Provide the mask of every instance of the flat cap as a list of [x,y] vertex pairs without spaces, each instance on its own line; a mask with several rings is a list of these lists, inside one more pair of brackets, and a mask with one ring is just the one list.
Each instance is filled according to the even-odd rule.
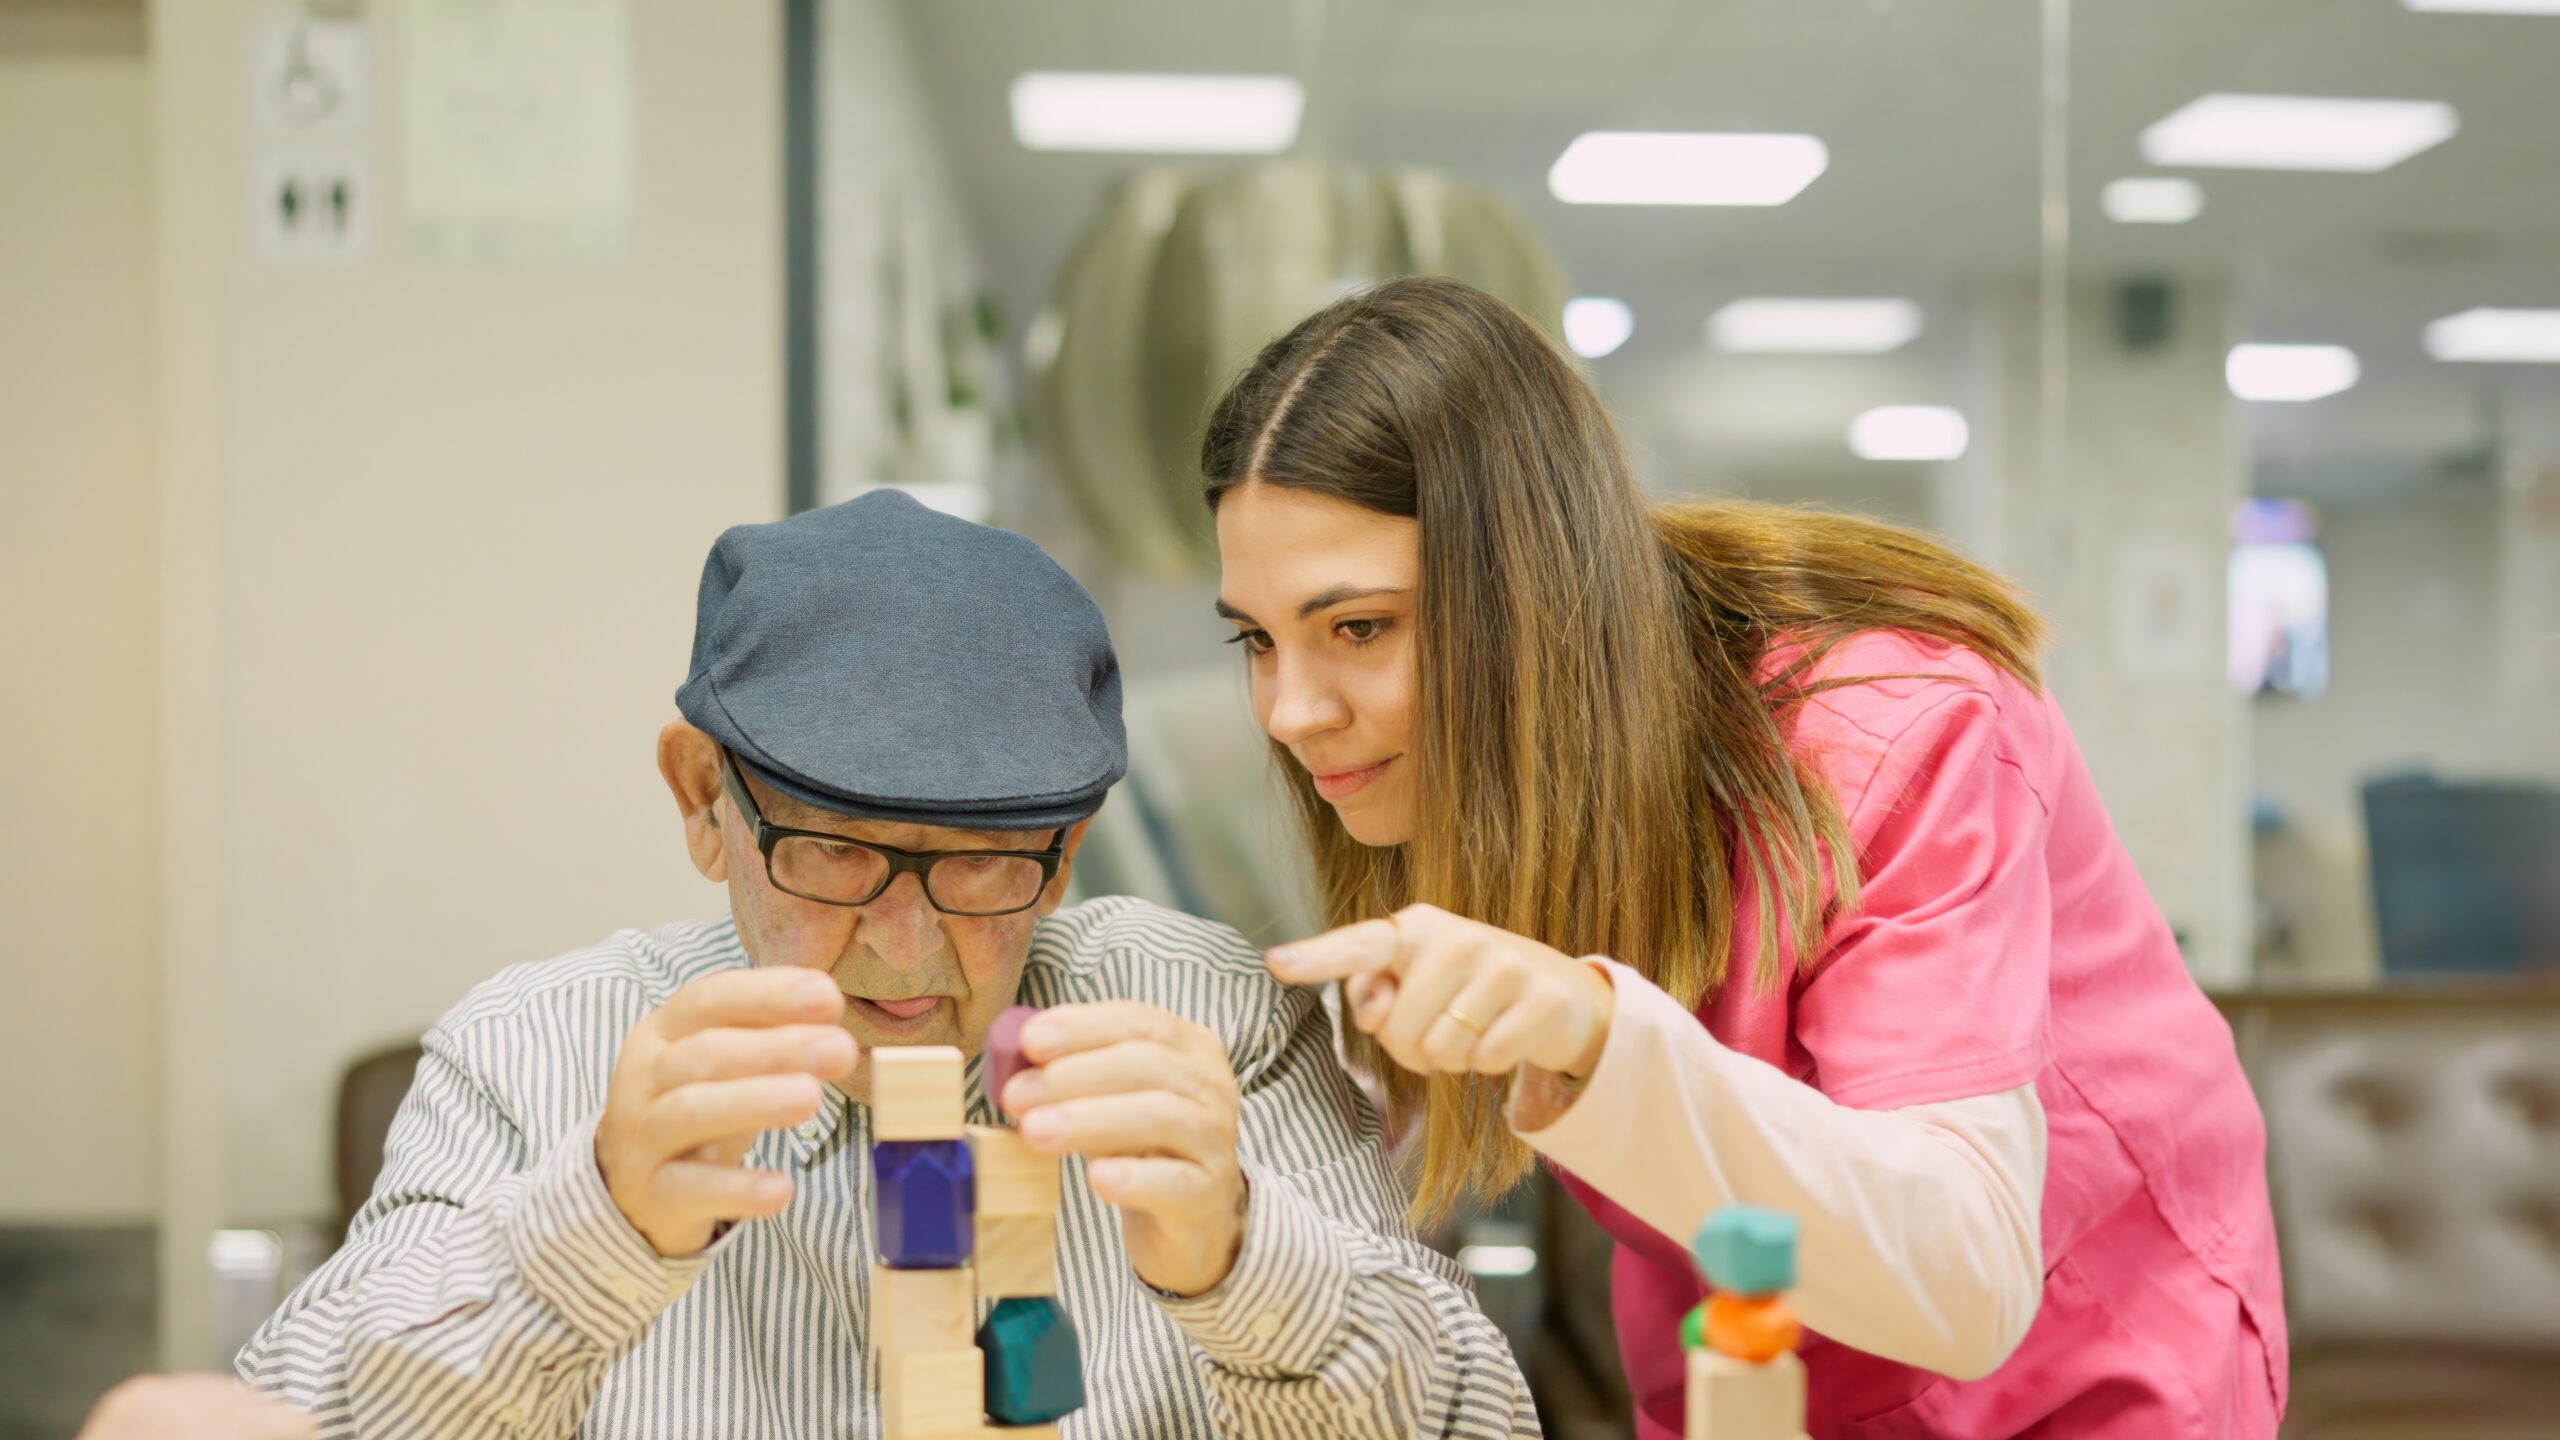
[[702,572],[689,677],[675,695],[680,712],[776,789],[808,804],[851,816],[985,831],[1058,828],[1093,814],[1127,768],[1118,664],[1101,614],[1088,593],[1027,538],[931,511],[905,492],[885,489],[773,523],[732,527],[716,541]]

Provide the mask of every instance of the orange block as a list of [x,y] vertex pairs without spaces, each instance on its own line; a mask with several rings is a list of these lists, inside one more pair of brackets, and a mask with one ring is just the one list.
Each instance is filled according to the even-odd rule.
[[1800,1347],[1803,1328],[1784,1300],[1777,1295],[1749,1296],[1720,1291],[1711,1296],[1706,1307],[1705,1336],[1708,1346],[1718,1353],[1757,1363],[1766,1362]]

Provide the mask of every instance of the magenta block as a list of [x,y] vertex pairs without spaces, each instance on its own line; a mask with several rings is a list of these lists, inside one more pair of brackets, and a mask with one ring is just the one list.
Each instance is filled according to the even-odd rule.
[[1025,1067],[1020,1038],[1023,1027],[1039,1011],[1029,1006],[1014,1006],[1003,1011],[991,1025],[985,1049],[982,1076],[983,1089],[991,1108],[1002,1114],[1001,1098],[1005,1084],[1016,1073]]
[[966,1263],[973,1252],[975,1197],[973,1161],[965,1140],[879,1141],[872,1148],[875,1239],[881,1261],[894,1268],[915,1269],[956,1268]]

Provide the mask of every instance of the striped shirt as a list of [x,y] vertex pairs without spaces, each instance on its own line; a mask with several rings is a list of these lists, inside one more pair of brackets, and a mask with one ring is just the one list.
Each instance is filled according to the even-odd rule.
[[[240,1376],[315,1413],[323,1436],[879,1437],[868,1293],[872,1246],[868,1110],[835,1090],[812,1121],[758,1138],[750,1163],[794,1174],[798,1193],[779,1216],[737,1224],[700,1255],[663,1259],[624,1219],[602,1185],[591,1149],[618,1046],[631,1027],[688,981],[750,961],[728,918],[621,933],[590,949],[509,970],[477,988],[427,1033],[417,1078],[389,1133],[384,1171],[340,1252],[292,1294],[237,1358]],[[1250,1193],[1242,1250],[1228,1279],[1202,1297],[1170,1299],[1140,1281],[1126,1258],[1116,1211],[1093,1197],[1070,1157],[1059,1220],[1059,1298],[1082,1338],[1088,1405],[1062,1422],[1064,1437],[1530,1436],[1538,1424],[1512,1354],[1452,1263],[1411,1237],[1373,1113],[1337,1064],[1328,1021],[1310,991],[1279,985],[1233,930],[1132,900],[1107,898],[1063,910],[1037,926],[1018,997],[1037,1007],[1116,998],[1149,1002],[1212,1030],[1229,1050],[1242,1094],[1240,1151]],[[970,1120],[990,1122],[975,1058],[967,1066]]]

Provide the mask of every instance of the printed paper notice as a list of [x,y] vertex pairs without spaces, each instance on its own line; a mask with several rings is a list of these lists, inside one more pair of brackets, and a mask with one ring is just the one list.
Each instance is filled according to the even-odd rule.
[[397,9],[395,112],[404,230],[419,252],[455,259],[512,259],[598,256],[618,252],[628,231],[635,167],[635,104],[628,0],[411,0]]

